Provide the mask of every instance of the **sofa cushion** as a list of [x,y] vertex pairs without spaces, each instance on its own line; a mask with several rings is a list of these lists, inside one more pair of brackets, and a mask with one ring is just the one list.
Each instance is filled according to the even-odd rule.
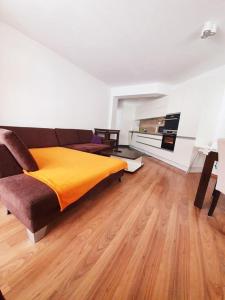
[[101,144],[87,143],[89,144],[85,144],[86,151],[92,153],[97,153],[101,151],[109,149],[110,147],[109,145]]
[[98,144],[102,144],[102,137],[101,137],[97,135],[93,135],[91,141],[91,143]]
[[4,126],[0,126],[2,128],[8,129],[11,130],[17,134],[23,141],[28,148],[32,148],[49,147],[59,146],[55,131],[54,129],[48,128],[40,128],[24,127]]
[[92,130],[87,130],[77,129],[78,134],[79,138],[79,142],[80,144],[85,143],[90,143],[92,139],[93,135],[93,134]]
[[[27,227],[32,231],[36,231],[50,222],[50,218],[54,215],[60,211],[60,209],[57,197],[53,190],[43,183],[35,179],[30,176],[24,174],[20,174],[4,178],[0,180],[0,199],[7,208]],[[30,219],[33,222],[29,222]]]
[[86,152],[86,149],[85,144],[76,144],[72,145],[67,145],[64,147],[75,150],[82,151]]
[[0,143],[5,145],[7,147],[18,163],[24,170],[29,171],[34,171],[38,170],[38,167],[34,159],[28,149],[20,138],[12,131],[4,129],[0,129]]
[[68,145],[65,147],[76,150],[81,151],[92,153],[97,153],[104,150],[109,149],[110,147],[109,145],[101,144],[86,143],[84,144],[80,144]]
[[60,146],[70,145],[73,144],[77,144],[79,143],[79,139],[78,132],[76,129],[62,129],[56,128],[55,130],[58,141]]
[[5,145],[0,145],[0,178],[4,178],[5,177],[14,175],[18,174],[23,173],[22,169],[19,165],[15,159],[9,151]]

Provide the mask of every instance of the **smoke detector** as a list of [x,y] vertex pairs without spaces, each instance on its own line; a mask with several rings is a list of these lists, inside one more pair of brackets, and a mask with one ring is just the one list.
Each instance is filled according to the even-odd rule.
[[205,39],[212,36],[216,34],[217,28],[216,23],[209,21],[205,23],[201,34],[201,38],[204,39]]

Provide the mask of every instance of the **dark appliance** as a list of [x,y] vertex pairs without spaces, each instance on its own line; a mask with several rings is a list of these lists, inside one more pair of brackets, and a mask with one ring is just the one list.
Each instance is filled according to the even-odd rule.
[[163,134],[162,142],[161,147],[162,148],[170,151],[174,151],[175,144],[176,140],[176,136],[178,135],[175,134]]
[[180,113],[175,113],[177,114],[172,114],[166,115],[165,121],[165,125],[163,131],[163,135],[161,147],[162,148],[170,151],[174,151],[177,133],[177,131],[179,124],[180,117]]
[[170,114],[166,115],[164,128],[163,132],[168,133],[176,133],[178,128],[180,117],[180,113],[175,113],[177,114]]
[[158,129],[158,133],[163,133],[164,127],[165,126],[159,126]]

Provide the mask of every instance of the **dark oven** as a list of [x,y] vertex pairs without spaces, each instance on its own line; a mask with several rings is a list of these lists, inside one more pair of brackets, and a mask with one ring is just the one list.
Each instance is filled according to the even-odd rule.
[[168,131],[177,131],[179,123],[180,117],[180,113],[175,113],[177,114],[170,114],[166,115],[165,122],[165,124],[164,129]]
[[172,151],[174,150],[176,139],[176,134],[170,134],[164,133],[163,136],[162,141],[161,148]]

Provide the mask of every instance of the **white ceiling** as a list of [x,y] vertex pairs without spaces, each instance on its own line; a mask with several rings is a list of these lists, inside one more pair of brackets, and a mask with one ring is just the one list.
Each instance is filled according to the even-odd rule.
[[[57,52],[88,72],[112,86],[154,82],[163,82],[174,83],[184,80],[225,63],[225,0],[219,0],[18,0],[0,0],[0,20],[13,26],[33,39],[38,41]],[[203,23],[209,20],[217,21],[219,28],[216,36],[206,40],[200,40],[200,34]]]

